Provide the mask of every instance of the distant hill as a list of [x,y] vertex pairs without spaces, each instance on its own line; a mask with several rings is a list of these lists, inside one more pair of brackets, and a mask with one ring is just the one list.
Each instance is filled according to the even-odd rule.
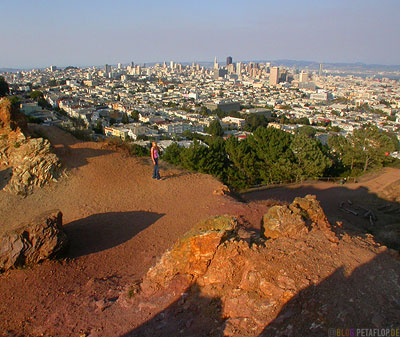
[[[389,72],[396,71],[400,71],[400,65],[389,65],[371,64],[367,64],[358,62],[354,63],[326,63],[322,62],[324,69],[338,70],[351,71],[385,71]],[[320,62],[311,61],[307,61],[289,60],[284,59],[280,60],[276,60],[271,62],[272,64],[290,67],[307,68],[317,70],[319,69]]]

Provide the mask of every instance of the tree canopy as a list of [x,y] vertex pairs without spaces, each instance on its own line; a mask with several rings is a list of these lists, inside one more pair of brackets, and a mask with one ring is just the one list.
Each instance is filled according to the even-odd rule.
[[0,97],[3,97],[9,94],[9,86],[4,77],[0,76]]
[[207,145],[207,147],[193,137],[194,141],[193,145],[188,148],[182,148],[175,144],[168,147],[163,154],[163,159],[175,165],[191,170],[211,174],[232,187],[237,188],[244,188],[261,184],[270,184],[282,182],[301,181],[305,179],[316,179],[329,176],[350,175],[358,175],[369,170],[381,167],[394,160],[388,154],[400,147],[398,140],[390,134],[380,131],[376,126],[366,126],[353,132],[350,137],[334,136],[329,137],[329,146],[322,145],[320,141],[312,137],[313,132],[307,127],[294,135],[275,128],[260,127],[243,141],[231,136],[226,140],[216,136],[203,138]]
[[207,132],[213,136],[222,136],[224,133],[224,131],[219,121],[216,119],[215,121],[214,119],[206,129],[206,133]]

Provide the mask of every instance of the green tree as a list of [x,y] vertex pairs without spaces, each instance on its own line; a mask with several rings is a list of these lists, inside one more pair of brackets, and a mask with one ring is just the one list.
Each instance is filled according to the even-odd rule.
[[209,113],[208,114],[208,109],[204,106],[202,106],[200,110],[200,114],[203,116],[207,116]]
[[328,145],[331,150],[333,157],[337,163],[336,166],[339,166],[339,163],[342,163],[344,167],[348,169],[350,174],[352,174],[354,168],[356,163],[361,161],[361,152],[355,150],[352,143],[349,139],[342,136],[335,136],[337,135],[328,137]]
[[296,159],[297,168],[296,171],[296,180],[303,179],[309,177],[315,178],[319,178],[323,176],[325,171],[331,166],[331,162],[327,155],[323,151],[321,143],[313,138],[311,138],[306,134],[297,134],[293,139],[290,147]]
[[122,115],[122,119],[121,120],[123,124],[127,124],[129,123],[129,119],[127,113],[124,112]]
[[0,76],[0,97],[3,97],[9,94],[9,86],[4,77]]
[[273,128],[263,128],[259,127],[252,136],[248,137],[248,141],[251,148],[252,148],[260,162],[261,168],[259,172],[262,179],[262,182],[268,184],[283,181],[289,181],[295,178],[294,169],[295,171],[295,158],[290,146],[292,137],[289,133]]
[[43,97],[39,97],[37,101],[38,101],[38,105],[45,109],[50,109],[52,108],[51,104],[46,101]]
[[35,100],[38,101],[39,98],[43,98],[44,97],[43,92],[36,90],[37,91],[33,91],[30,93],[30,97]]
[[178,143],[173,143],[165,149],[164,153],[163,151],[162,159],[167,161],[168,162],[177,166],[181,166],[182,164],[181,159],[181,155],[183,148],[179,147]]
[[244,128],[247,131],[253,132],[254,131],[259,127],[266,127],[268,123],[267,119],[264,115],[256,114],[253,113],[246,116],[245,121],[246,119],[246,124]]
[[104,131],[102,120],[100,119],[98,119],[96,125],[96,127],[94,129],[95,132],[99,134],[103,134],[103,129]]
[[131,117],[135,122],[139,121],[139,112],[137,110],[133,110],[131,113]]
[[227,116],[227,114],[219,108],[216,109],[212,111],[214,112],[212,112],[213,114],[219,116],[217,117],[221,119]]
[[222,136],[224,133],[224,131],[219,121],[217,120],[213,120],[210,124],[206,129],[206,132],[212,135],[213,136]]
[[382,167],[389,160],[387,153],[393,152],[396,148],[394,141],[386,132],[381,131],[375,126],[370,125],[354,130],[351,140],[356,151],[362,151],[362,158],[363,172],[366,172],[370,168],[378,167]]
[[19,108],[20,106],[20,100],[18,96],[12,96],[9,98],[11,102],[14,107],[15,108]]
[[304,135],[310,138],[314,138],[314,137],[316,133],[316,129],[310,126],[305,126],[298,128],[296,131],[296,133],[300,135]]
[[341,160],[345,166],[350,170],[350,173],[356,175],[375,168],[379,168],[392,161],[392,158],[388,154],[396,150],[399,145],[397,138],[386,132],[381,131],[375,126],[369,125],[354,130],[352,135],[346,138],[335,136],[329,138],[328,143],[337,158]]
[[234,137],[229,137],[226,143],[226,152],[229,159],[229,166],[227,170],[227,184],[236,188],[243,188],[256,185],[260,183],[260,178],[259,171],[261,167],[259,162],[253,150],[245,139],[241,141]]

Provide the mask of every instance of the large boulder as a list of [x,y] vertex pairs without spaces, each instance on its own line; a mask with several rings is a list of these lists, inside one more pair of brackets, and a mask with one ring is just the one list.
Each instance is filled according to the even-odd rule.
[[307,230],[305,223],[298,209],[290,209],[288,206],[284,205],[282,206],[275,206],[271,207],[268,211],[263,217],[263,222],[264,236],[268,238],[276,238],[285,235],[289,236]]
[[12,193],[25,195],[33,190],[34,187],[40,187],[51,181],[57,181],[62,172],[61,164],[57,156],[52,151],[51,145],[48,140],[41,138],[33,138],[21,143],[19,146],[13,148],[13,151],[9,151],[8,159],[9,159],[8,165],[12,168],[12,176],[5,190]]
[[228,238],[233,236],[237,227],[237,222],[235,218],[228,216],[221,216],[208,219],[201,222],[183,237],[175,243],[171,250],[167,251],[156,265],[148,271],[141,285],[143,291],[150,294],[156,291],[167,287],[172,279],[177,275],[189,284],[205,273],[211,260],[220,244]]
[[11,104],[10,100],[3,98],[0,102],[0,164],[11,169],[12,173],[11,178],[4,190],[12,193],[25,195],[32,191],[35,186],[42,186],[51,181],[56,181],[62,173],[61,164],[57,156],[53,153],[51,145],[48,140],[41,138],[30,138],[25,116]]
[[38,263],[46,259],[56,257],[66,249],[68,245],[68,239],[63,229],[62,222],[62,213],[58,210],[46,212],[32,221],[13,230],[4,234],[0,239],[0,273],[9,269],[26,265],[30,265]]
[[336,241],[328,220],[319,202],[314,195],[308,195],[303,198],[301,197],[296,197],[290,206],[277,206],[271,207],[263,217],[262,224],[262,228],[264,232],[264,237],[272,239],[283,236],[287,236],[292,237],[307,232],[312,228],[323,230],[333,241]]

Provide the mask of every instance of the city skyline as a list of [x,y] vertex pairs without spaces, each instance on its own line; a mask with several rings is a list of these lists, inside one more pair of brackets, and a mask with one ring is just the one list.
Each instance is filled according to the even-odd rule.
[[35,3],[23,0],[16,3],[11,2],[2,4],[2,17],[0,26],[5,35],[2,39],[2,49],[6,51],[0,54],[0,68],[42,68],[54,64],[61,67],[70,65],[83,66],[123,63],[152,63],[172,60],[176,62],[213,61],[215,55],[220,63],[224,64],[227,56],[233,56],[233,62],[247,60],[274,60],[281,59],[304,60],[326,63],[348,63],[361,62],[367,64],[399,65],[400,31],[396,25],[400,4],[397,0],[390,0],[318,1],[307,0],[300,3],[293,0],[283,2],[273,1],[252,1],[245,4],[235,0],[215,3],[207,0],[200,3],[177,1],[152,1],[151,5],[142,1],[130,2],[122,0],[112,4],[105,1],[60,1],[55,3],[45,0]]

